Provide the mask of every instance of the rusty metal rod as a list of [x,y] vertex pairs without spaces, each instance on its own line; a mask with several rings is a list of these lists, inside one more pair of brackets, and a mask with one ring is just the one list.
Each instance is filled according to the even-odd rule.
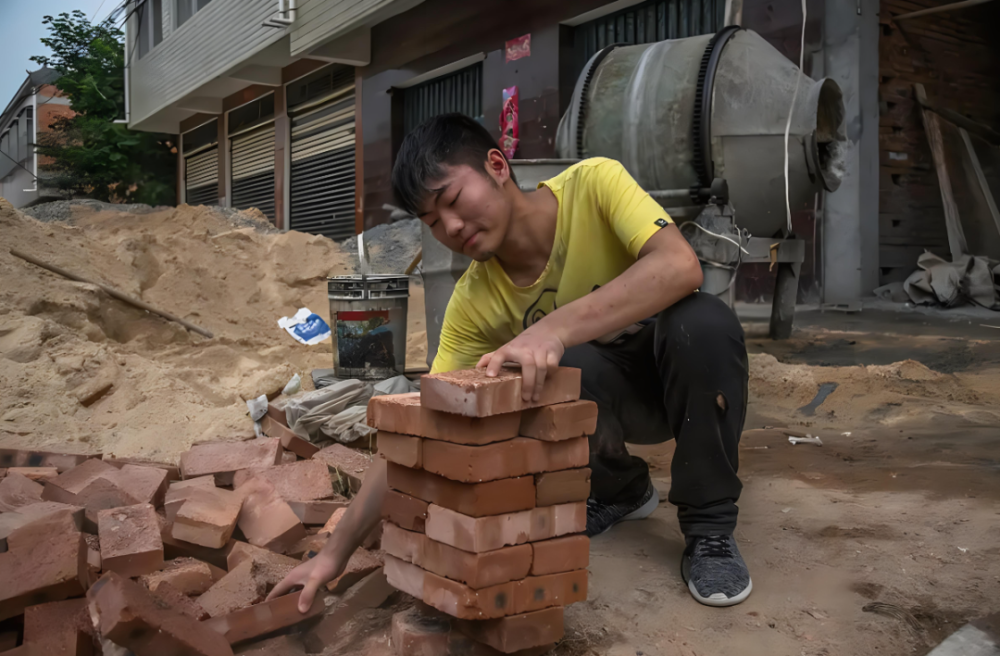
[[9,249],[10,254],[42,268],[74,281],[90,284],[98,287],[112,297],[166,319],[178,323],[190,331],[195,332],[209,338],[214,338],[213,333],[172,314],[157,308],[143,301],[102,283],[90,280],[54,265],[42,261],[26,253],[13,249]]

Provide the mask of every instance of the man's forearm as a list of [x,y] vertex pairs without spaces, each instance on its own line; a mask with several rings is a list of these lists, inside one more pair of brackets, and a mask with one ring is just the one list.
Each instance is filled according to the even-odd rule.
[[386,462],[382,457],[375,457],[371,467],[359,492],[348,508],[345,514],[324,546],[322,551],[339,558],[348,559],[377,525],[381,518],[381,512],[387,489]]
[[702,284],[700,267],[693,269],[689,261],[677,262],[675,258],[655,253],[637,260],[635,264],[609,283],[551,313],[536,324],[556,333],[566,348],[590,341],[653,316],[689,295]]

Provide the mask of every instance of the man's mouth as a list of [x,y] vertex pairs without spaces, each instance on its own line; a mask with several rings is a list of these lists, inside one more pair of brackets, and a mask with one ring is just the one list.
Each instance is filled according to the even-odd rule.
[[464,251],[473,246],[478,238],[479,232],[477,232],[472,235],[464,242],[463,247],[463,251]]

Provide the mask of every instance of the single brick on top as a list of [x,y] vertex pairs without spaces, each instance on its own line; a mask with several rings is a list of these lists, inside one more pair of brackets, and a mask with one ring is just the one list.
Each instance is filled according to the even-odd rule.
[[164,550],[160,532],[159,522],[154,507],[149,504],[134,505],[102,510],[98,512],[98,527],[101,551],[101,562],[103,571],[113,571],[125,577],[135,577],[154,572],[162,568],[164,564]]
[[484,417],[521,411],[530,408],[578,400],[581,388],[581,371],[575,368],[557,367],[549,370],[538,401],[524,402],[521,397],[522,383],[521,371],[504,367],[496,377],[488,377],[485,370],[476,369],[464,370],[423,376],[421,380],[421,405],[430,409],[472,417]]
[[384,432],[415,436],[462,444],[486,444],[519,436],[520,414],[512,413],[487,417],[468,417],[429,409],[421,405],[421,393],[415,392],[406,394],[386,395],[372,398],[367,405],[367,424]]

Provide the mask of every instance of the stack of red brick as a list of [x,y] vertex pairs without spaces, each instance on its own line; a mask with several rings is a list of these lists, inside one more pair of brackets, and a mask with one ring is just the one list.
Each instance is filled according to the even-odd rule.
[[[384,511],[385,572],[390,584],[458,620],[452,624],[462,633],[505,654],[550,645],[563,637],[563,606],[586,599],[589,540],[584,535],[590,481],[588,435],[596,429],[597,408],[593,402],[580,401],[580,371],[560,367],[549,374],[538,403],[522,403],[520,373],[505,369],[494,379],[475,369],[422,377],[421,393],[376,397],[369,404],[369,424],[378,429],[379,452],[388,462],[388,497]],[[408,651],[408,640],[398,636],[396,648],[400,656],[424,652]]]
[[[361,608],[380,605],[392,591],[383,578],[381,551],[359,550],[343,575],[328,588],[340,594],[340,603],[328,612],[321,594],[306,617],[297,611],[298,592],[269,602],[264,599],[277,582],[322,544],[348,504],[343,494],[359,486],[372,455],[337,445],[321,450],[287,433],[279,437],[198,444],[182,455],[179,468],[171,465],[22,450],[0,449],[0,652],[14,654],[52,654],[86,656],[100,654],[110,641],[140,656],[169,654],[232,655],[232,644],[244,645],[263,636],[301,623],[299,644],[312,653],[321,651],[348,614],[358,609],[347,602],[354,598]],[[272,412],[270,433],[279,433],[284,413]],[[378,535],[367,545],[377,547]]]

